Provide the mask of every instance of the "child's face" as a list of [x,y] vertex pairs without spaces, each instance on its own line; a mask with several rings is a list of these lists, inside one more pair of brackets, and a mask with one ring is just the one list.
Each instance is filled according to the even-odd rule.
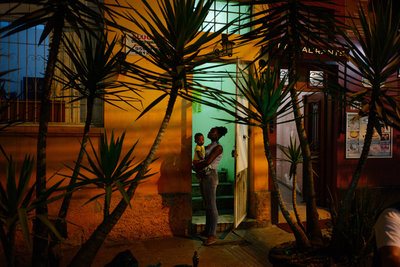
[[199,145],[203,145],[204,143],[204,136],[203,135],[199,135],[201,136],[197,136],[195,139],[195,142]]

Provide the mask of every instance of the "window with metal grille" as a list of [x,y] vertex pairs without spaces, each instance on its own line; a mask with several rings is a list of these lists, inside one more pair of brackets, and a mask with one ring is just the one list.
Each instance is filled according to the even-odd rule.
[[[209,11],[208,15],[203,23],[203,30],[209,30],[213,32],[217,31],[227,24],[234,20],[239,18],[243,18],[243,19],[238,20],[226,30],[225,29],[224,33],[232,33],[238,26],[243,25],[251,21],[250,19],[246,19],[251,13],[251,7],[247,5],[238,6],[238,2],[234,1],[235,2],[224,0],[216,0],[212,5]],[[238,34],[244,34],[249,32],[250,28],[243,28],[236,32]]]
[[[39,45],[39,40],[44,28],[43,24],[28,29],[0,39],[0,73],[6,73],[1,77],[3,81],[0,97],[1,106],[0,113],[0,121],[39,123],[40,95],[43,84],[46,62],[49,52],[49,38],[47,38]],[[72,90],[63,90],[61,85],[54,81],[52,82],[50,122],[75,125],[84,123],[86,116],[86,100],[74,101],[70,101],[79,96],[79,92]],[[103,102],[96,99],[93,115],[92,125],[96,126],[103,126]],[[58,56],[60,60],[68,64],[70,60],[61,48]],[[5,27],[11,23],[7,21],[0,21],[0,27]],[[55,76],[60,75],[60,71],[56,70]]]
[[[3,97],[2,102],[8,101],[8,109],[2,109],[1,119],[12,121],[37,121],[39,116],[38,112],[40,105],[39,101],[41,91],[43,84],[46,57],[48,56],[49,42],[48,37],[38,46],[40,36],[44,28],[43,24],[26,30],[0,39],[0,72],[7,73],[1,78],[6,81],[2,84],[3,90]],[[0,21],[0,28],[8,26],[10,22],[4,21]],[[62,115],[58,114],[57,118],[51,117],[55,121],[59,121],[63,120]]]

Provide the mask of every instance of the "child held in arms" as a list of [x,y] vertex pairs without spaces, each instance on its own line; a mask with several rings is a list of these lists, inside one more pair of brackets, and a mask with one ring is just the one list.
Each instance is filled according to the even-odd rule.
[[196,133],[195,136],[195,141],[196,145],[195,147],[193,161],[193,165],[197,164],[200,161],[204,160],[205,156],[204,137],[201,133]]
[[[205,156],[204,138],[203,134],[199,133],[196,133],[195,136],[195,141],[196,145],[194,151],[194,155],[192,163],[193,163],[193,166],[199,162],[203,160],[204,160]],[[200,175],[196,173],[196,177],[200,180],[199,181],[201,180]]]

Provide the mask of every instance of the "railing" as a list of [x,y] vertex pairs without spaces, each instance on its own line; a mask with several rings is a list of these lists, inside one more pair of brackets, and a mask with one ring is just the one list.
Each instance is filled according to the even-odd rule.
[[[0,100],[0,121],[15,122],[32,122],[36,123],[39,122],[40,106],[41,106],[40,101],[36,100],[6,100],[2,99],[4,100]],[[49,122],[65,122],[65,101],[56,100],[52,100],[51,103],[50,118]]]

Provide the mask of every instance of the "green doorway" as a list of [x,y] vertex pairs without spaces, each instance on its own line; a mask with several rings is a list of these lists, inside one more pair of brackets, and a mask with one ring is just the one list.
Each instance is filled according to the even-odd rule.
[[[208,145],[211,141],[206,137],[210,129],[217,126],[222,126],[226,127],[228,131],[226,135],[219,140],[223,148],[223,155],[217,170],[219,175],[219,184],[217,188],[217,205],[220,216],[219,222],[225,221],[221,216],[228,215],[232,217],[234,212],[234,192],[233,190],[235,178],[235,158],[231,155],[235,148],[235,131],[236,127],[234,123],[227,123],[216,119],[233,119],[233,117],[225,112],[212,107],[197,103],[193,103],[192,116],[192,159],[194,154],[193,150],[195,145],[194,136],[197,133],[203,133],[205,140],[205,145]],[[193,172],[192,177],[192,200],[193,224],[203,224],[204,218],[199,218],[205,214],[199,187],[198,181]],[[236,87],[234,82],[226,75],[220,75],[224,77],[212,78],[202,82],[202,86],[211,87],[226,92],[236,94]],[[230,64],[221,66],[217,63],[209,63],[205,66],[212,66],[214,72],[227,73],[236,73],[236,64]],[[201,78],[196,76],[193,78]]]
[[[233,119],[233,117],[225,112],[212,107],[197,103],[193,103],[192,120],[192,145],[194,148],[194,135],[199,132],[203,134],[205,139],[205,145],[209,144],[210,140],[206,137],[210,129],[217,126],[225,126],[228,130],[226,135],[219,140],[223,148],[223,156],[217,170],[222,173],[226,172],[227,181],[233,182],[235,173],[235,161],[231,154],[232,151],[235,150],[235,124],[231,123],[227,123],[220,121],[214,118]],[[234,82],[228,77],[223,77],[219,78],[212,78],[212,81],[202,82],[203,85],[218,89],[222,91],[234,94],[236,93],[236,88]],[[236,64],[230,64],[228,65],[220,66],[213,68],[213,71],[235,73],[236,71]],[[206,65],[212,65],[217,66],[219,63],[209,63]],[[194,152],[192,148],[192,157],[193,159]]]

